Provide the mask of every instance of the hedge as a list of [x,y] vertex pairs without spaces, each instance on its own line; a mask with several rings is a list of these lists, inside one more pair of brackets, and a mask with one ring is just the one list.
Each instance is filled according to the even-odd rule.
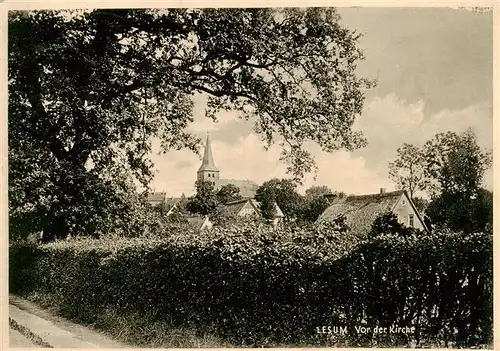
[[[405,237],[386,235],[359,244],[350,251],[339,245],[343,238],[333,240],[327,237],[305,238],[298,235],[255,235],[222,233],[211,237],[175,236],[163,239],[91,239],[67,241],[39,246],[12,245],[10,249],[10,291],[20,295],[38,294],[53,297],[63,311],[81,321],[92,323],[96,312],[110,308],[118,312],[148,314],[159,320],[163,319],[180,326],[212,326],[223,336],[246,346],[264,346],[308,341],[312,346],[327,343],[350,346],[388,346],[421,345],[468,347],[492,343],[492,235],[483,233],[473,234],[450,233]],[[389,327],[394,325],[416,327],[412,334],[357,334],[354,327]],[[348,326],[349,335],[325,335],[316,333],[321,326]]]

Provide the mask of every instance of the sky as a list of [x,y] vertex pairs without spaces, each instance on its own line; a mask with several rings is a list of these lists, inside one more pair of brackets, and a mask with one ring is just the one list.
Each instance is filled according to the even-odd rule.
[[[357,75],[378,80],[378,85],[367,92],[363,112],[356,120],[353,129],[362,131],[368,142],[366,147],[353,152],[339,151],[327,154],[314,145],[309,148],[319,168],[315,178],[309,174],[299,188],[301,192],[313,185],[328,185],[332,190],[355,194],[377,193],[381,187],[393,191],[396,185],[388,178],[388,163],[396,159],[396,151],[404,142],[421,145],[438,133],[446,131],[463,132],[469,127],[473,129],[481,147],[491,149],[493,145],[493,78],[493,12],[479,13],[448,8],[339,8],[342,24],[363,34],[359,46],[364,50],[365,60],[358,63]],[[215,162],[220,170],[220,178],[249,179],[260,184],[275,177],[286,178],[286,165],[279,161],[280,150],[278,146],[265,151],[259,136],[252,131],[253,122],[240,120],[235,112],[219,113],[217,124],[204,115],[205,103],[203,96],[197,96],[195,100],[194,121],[188,129],[204,139],[209,132]],[[189,195],[193,193],[197,170],[201,163],[201,158],[189,150],[171,151],[158,155],[156,146],[152,155],[157,171],[152,187],[154,191],[164,191],[170,196]],[[484,186],[492,190],[493,178],[492,171],[488,171],[484,181]]]

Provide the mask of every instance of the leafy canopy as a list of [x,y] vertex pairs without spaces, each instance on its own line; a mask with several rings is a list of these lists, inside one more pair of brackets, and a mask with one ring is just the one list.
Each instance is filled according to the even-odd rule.
[[216,194],[218,202],[222,204],[233,201],[242,199],[239,188],[233,184],[228,184],[223,186],[218,190]]
[[394,235],[407,236],[424,233],[420,230],[412,227],[407,227],[403,224],[399,222],[397,215],[390,211],[382,213],[376,218],[372,224],[369,236],[373,238],[379,235],[390,234]]
[[419,199],[416,203],[417,207],[423,208],[433,224],[439,226],[446,226],[453,230],[466,232],[483,231],[492,225],[492,193],[482,187],[483,178],[486,170],[491,167],[492,161],[491,151],[482,149],[478,144],[477,139],[471,128],[460,134],[453,132],[438,133],[421,148],[405,143],[398,151],[399,158],[389,165],[390,174],[400,187],[410,192],[427,189],[431,199],[430,203],[426,203]]
[[275,188],[271,187],[261,186],[256,191],[255,199],[259,202],[260,206],[260,210],[262,217],[268,220],[274,220],[277,214],[276,203],[276,192]]
[[432,180],[432,195],[443,193],[466,193],[470,196],[477,196],[477,192],[481,186],[485,171],[492,166],[492,156],[491,151],[481,149],[477,142],[477,139],[472,129],[469,129],[461,134],[450,132],[436,134],[434,138],[428,141],[424,146],[424,150],[426,166],[426,176]]
[[291,219],[299,216],[303,205],[303,199],[296,189],[297,184],[290,179],[279,179],[275,178],[265,182],[257,189],[255,199],[262,204],[269,199],[274,198],[276,203],[283,213],[286,219]]
[[[49,214],[51,227],[61,235],[68,231],[83,232],[81,225],[100,215],[86,210],[99,204],[102,213],[111,203],[97,199],[103,187],[112,192],[126,188],[133,178],[147,187],[153,176],[153,165],[149,157],[153,138],[160,138],[163,150],[187,148],[197,151],[201,141],[185,129],[193,120],[193,95],[208,94],[207,116],[215,119],[218,111],[231,109],[239,112],[240,117],[255,120],[255,129],[268,146],[278,142],[283,148],[282,160],[289,164],[288,170],[297,178],[314,169],[314,161],[302,145],[310,139],[329,152],[339,149],[353,150],[366,144],[360,133],[351,130],[355,118],[362,110],[364,89],[373,83],[355,75],[356,63],[364,57],[358,47],[359,34],[339,25],[339,17],[334,8],[303,8],[281,9],[263,8],[259,9],[174,9],[10,12],[9,17],[9,181],[12,213]],[[19,208],[20,204],[31,204],[31,208]]]
[[428,179],[425,175],[425,169],[424,154],[422,149],[410,144],[404,143],[403,146],[397,149],[398,158],[389,164],[389,177],[396,183],[398,188],[401,189],[407,190],[411,199],[413,199],[416,191],[426,191],[428,184]]
[[196,181],[196,194],[187,201],[186,208],[189,212],[204,215],[209,215],[215,212],[219,204],[217,197],[214,190],[214,186],[212,182],[208,181]]

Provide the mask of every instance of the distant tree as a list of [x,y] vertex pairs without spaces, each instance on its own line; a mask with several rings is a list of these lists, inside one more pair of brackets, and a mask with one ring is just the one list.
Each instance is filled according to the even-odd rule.
[[415,192],[426,190],[429,182],[425,174],[425,167],[426,167],[424,154],[422,149],[410,144],[404,143],[403,146],[397,149],[397,159],[389,164],[389,176],[396,184],[399,189],[402,189],[407,191],[411,199],[413,199]]
[[187,201],[186,208],[189,212],[204,215],[209,215],[213,213],[217,208],[218,204],[217,198],[214,189],[214,185],[209,181],[196,181],[196,194]]
[[220,226],[221,225],[225,225],[233,223],[234,223],[239,219],[234,214],[229,211],[227,207],[220,203],[219,204],[215,209],[210,215],[210,219],[214,225]]
[[238,200],[242,199],[239,188],[233,184],[228,184],[223,186],[218,190],[216,194],[218,202],[222,204],[232,201]]
[[474,230],[483,230],[487,231],[493,229],[493,208],[494,210],[493,201],[493,192],[486,189],[480,189],[477,199],[474,202],[473,213],[472,217],[474,221]]
[[320,186],[312,186],[305,191],[305,195],[306,199],[311,199],[321,197],[326,194],[333,194],[333,192],[328,186],[322,185]]
[[310,222],[315,222],[318,218],[330,205],[328,200],[322,196],[319,196],[309,199],[306,198],[306,203],[303,207],[301,218],[302,220]]
[[425,171],[427,176],[432,182],[432,194],[434,197],[440,193],[453,194],[465,194],[475,197],[481,186],[485,171],[492,165],[492,155],[490,150],[482,150],[477,143],[477,139],[472,129],[469,129],[461,134],[450,132],[436,134],[434,138],[428,141],[424,146],[424,155],[426,163]]
[[426,143],[424,147],[426,160],[426,174],[432,181],[431,202],[426,211],[433,224],[440,225],[445,225],[454,230],[462,230],[466,232],[480,231],[485,230],[486,226],[491,224],[492,202],[492,194],[481,187],[483,177],[485,172],[491,165],[492,160],[491,152],[481,149],[477,143],[475,133],[470,129],[461,134],[450,132],[437,134],[434,138]]
[[477,232],[484,231],[492,227],[493,221],[493,193],[485,189],[478,189],[476,197],[471,198],[465,193],[450,193],[446,192],[433,199],[426,210],[426,214],[430,219],[433,224],[446,226],[453,230],[459,231],[472,232]]
[[275,189],[272,187],[266,187],[262,186],[257,189],[256,193],[255,198],[260,204],[260,210],[262,217],[268,220],[273,220],[276,216],[276,198]]
[[323,196],[326,194],[333,194],[333,191],[328,187],[324,185],[319,186],[312,186],[305,191],[305,195],[302,203],[299,207],[299,211],[300,213],[298,217],[303,221],[308,222],[314,222],[324,211],[329,205],[328,200]]
[[[291,179],[272,179],[262,184],[262,186],[257,189],[256,196],[256,200],[262,203],[260,193],[273,194],[276,202],[287,220],[300,216],[303,204],[304,204],[302,196],[296,191],[296,185]],[[272,192],[266,192],[268,189],[272,189]]]
[[100,9],[81,11],[12,11],[8,17],[8,82],[9,198],[10,216],[20,219],[32,216],[47,220],[34,221],[56,237],[91,234],[99,221],[111,224],[123,215],[114,211],[115,201],[102,201],[102,188],[117,189],[123,186],[114,175],[117,171],[125,173],[126,177],[147,186],[153,178],[153,164],[149,156],[154,138],[160,139],[163,150],[187,148],[196,151],[201,141],[186,129],[193,118],[193,96],[204,93],[208,98],[207,117],[214,119],[219,111],[233,109],[243,118],[252,119],[268,147],[279,139],[282,152],[281,159],[288,163],[288,171],[298,179],[314,169],[314,159],[304,148],[305,141],[313,141],[329,152],[341,149],[351,150],[367,145],[364,136],[351,129],[364,104],[364,89],[373,85],[372,81],[356,76],[355,64],[364,58],[358,46],[360,34],[343,26],[336,10],[330,7],[307,8],[199,9]]
[[424,214],[430,202],[426,199],[421,197],[413,197],[413,199],[412,200],[415,206],[419,213]]

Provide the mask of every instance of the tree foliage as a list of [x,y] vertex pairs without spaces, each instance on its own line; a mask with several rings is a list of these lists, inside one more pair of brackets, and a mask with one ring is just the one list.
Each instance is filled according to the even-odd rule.
[[[419,210],[425,209],[426,215],[434,225],[447,226],[453,230],[476,231],[484,231],[487,227],[492,225],[492,201],[488,199],[492,196],[490,192],[482,188],[482,183],[485,172],[492,165],[492,156],[490,150],[484,150],[478,145],[476,137],[471,128],[462,133],[448,132],[436,134],[431,140],[427,141],[421,149],[412,145],[404,144],[398,151],[400,158],[389,165],[391,177],[403,188],[409,191],[427,189],[431,199],[430,203],[425,203],[418,199],[414,199]],[[419,175],[412,179],[411,175]]]
[[276,207],[276,193],[274,187],[268,187],[260,186],[256,192],[255,199],[259,202],[260,206],[260,210],[262,217],[268,220],[274,220],[276,216],[277,212]]
[[311,186],[310,188],[306,189],[305,194],[306,199],[310,199],[322,197],[326,194],[332,194],[334,193],[329,187],[325,185],[320,185],[322,186]]
[[189,212],[204,215],[209,215],[213,213],[217,209],[218,205],[217,197],[214,190],[214,185],[209,181],[196,181],[196,194],[187,201],[186,208]]
[[374,221],[371,228],[370,232],[370,236],[374,237],[381,234],[393,234],[402,235],[406,234],[404,225],[399,222],[397,216],[393,212],[389,211],[379,215]]
[[75,233],[87,232],[82,226],[91,221],[95,211],[86,210],[95,207],[105,213],[109,202],[100,201],[101,188],[123,188],[132,177],[147,186],[153,175],[150,154],[153,138],[160,138],[163,150],[186,148],[197,150],[201,141],[186,131],[186,127],[192,122],[193,96],[199,93],[208,94],[207,116],[215,119],[218,111],[233,109],[242,117],[254,120],[256,129],[268,146],[278,141],[283,150],[282,159],[288,163],[290,172],[298,178],[314,168],[314,161],[302,145],[310,139],[327,151],[358,148],[365,144],[364,137],[350,129],[363,106],[363,90],[373,83],[355,75],[356,63],[364,57],[357,44],[360,35],[340,25],[338,13],[332,8],[254,9],[128,9],[114,10],[13,12],[9,14],[8,41],[9,63],[9,178],[10,206],[12,215],[33,214],[48,215],[55,236],[65,236],[70,229]]
[[434,224],[449,226],[453,230],[463,230],[467,232],[484,231],[486,227],[492,225],[492,193],[482,188],[482,182],[485,171],[491,166],[492,161],[491,152],[480,149],[475,134],[469,128],[466,132],[459,134],[450,132],[438,134],[424,145],[427,165],[426,172],[429,178],[433,180],[431,197],[432,201],[426,213]]
[[257,190],[255,198],[262,204],[264,194],[266,194],[266,199],[274,196],[276,203],[279,207],[287,220],[300,216],[303,204],[303,198],[296,190],[296,185],[291,179],[279,179],[275,178],[265,182]]
[[218,190],[216,194],[218,202],[222,204],[233,201],[242,199],[239,188],[233,184],[228,184],[223,186]]
[[444,225],[455,231],[463,230],[468,233],[488,230],[488,228],[492,228],[493,222],[493,193],[485,189],[478,189],[476,197],[472,198],[466,194],[462,193],[450,193],[446,192],[435,198],[431,201],[426,211],[432,222],[437,225]]
[[319,216],[329,207],[329,201],[323,196],[326,194],[333,194],[333,191],[327,186],[324,185],[320,186],[312,186],[305,191],[304,203],[303,203],[301,212],[300,219],[307,222],[312,222],[316,221]]
[[320,215],[329,207],[330,203],[326,198],[322,197],[316,197],[307,201],[302,210],[301,219],[309,222],[313,222],[317,220]]
[[424,146],[424,150],[426,166],[425,169],[427,177],[432,180],[432,195],[440,194],[466,194],[470,196],[476,196],[481,186],[485,171],[492,165],[492,156],[490,151],[482,150],[478,144],[473,130],[469,129],[461,134],[450,132],[436,134],[434,138],[428,141]]
[[416,191],[425,191],[428,185],[428,179],[425,175],[425,166],[423,150],[411,144],[404,143],[403,146],[397,149],[398,158],[389,164],[389,176],[396,184],[399,189],[402,189],[407,191],[412,200]]

